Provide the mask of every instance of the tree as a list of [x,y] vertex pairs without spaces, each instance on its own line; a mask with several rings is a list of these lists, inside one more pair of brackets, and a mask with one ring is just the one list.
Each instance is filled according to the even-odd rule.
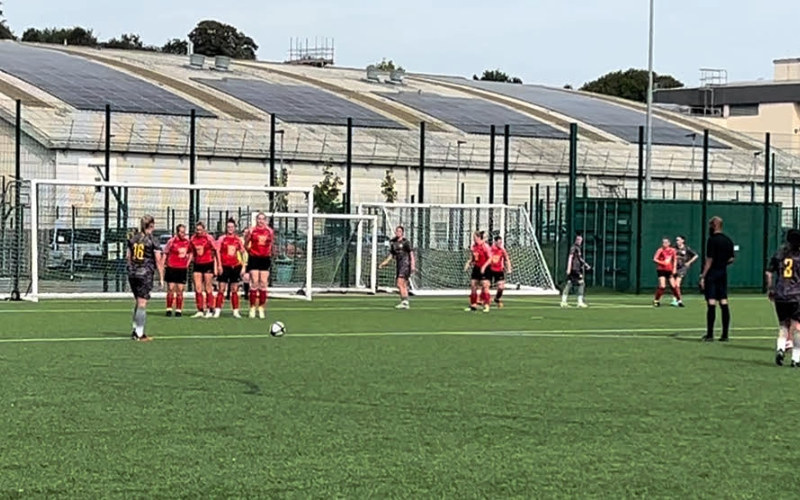
[[481,76],[473,75],[473,80],[504,82],[518,84],[522,84],[523,82],[520,78],[516,77],[511,77],[503,71],[497,69],[495,70],[485,70]]
[[[288,193],[277,193],[275,196],[275,206],[274,211],[284,213],[288,212]],[[276,186],[285,187],[288,185],[288,178],[289,174],[286,166],[283,166],[276,181]]]
[[7,26],[7,22],[4,16],[2,9],[2,2],[0,2],[0,39],[6,39],[17,40],[11,29]]
[[339,175],[334,173],[331,165],[326,165],[323,172],[323,180],[318,184],[314,186],[314,204],[315,208],[318,213],[340,213],[342,208],[342,203],[339,199],[341,194],[341,189],[343,182]]
[[258,46],[253,39],[238,31],[235,27],[212,20],[205,20],[200,22],[188,36],[194,47],[195,53],[211,57],[222,55],[237,59],[255,60]]
[[175,38],[166,42],[160,49],[162,53],[181,55],[188,55],[188,41]]
[[385,199],[386,203],[392,203],[396,202],[398,197],[398,193],[396,189],[396,180],[391,169],[386,169],[385,176],[381,184],[381,192]]
[[573,86],[570,84],[565,84],[563,87],[563,89],[568,90],[573,90]]
[[[617,71],[608,73],[595,80],[585,83],[579,90],[618,97],[634,101],[645,102],[649,83],[648,71],[632,68],[625,71]],[[659,75],[654,73],[654,87],[664,89],[684,87],[683,83],[669,75]]]
[[22,34],[22,42],[28,42],[63,45],[66,41],[66,45],[96,47],[98,43],[97,39],[92,30],[79,27],[71,28],[46,28],[41,30],[34,28],[29,28]]
[[381,62],[375,65],[376,69],[380,71],[391,72],[395,70],[404,71],[404,67],[397,65],[396,66],[392,60],[387,61],[384,57]]
[[119,39],[113,38],[105,42],[101,43],[101,47],[112,49],[130,50],[159,51],[157,47],[145,45],[141,40],[140,34],[123,34]]

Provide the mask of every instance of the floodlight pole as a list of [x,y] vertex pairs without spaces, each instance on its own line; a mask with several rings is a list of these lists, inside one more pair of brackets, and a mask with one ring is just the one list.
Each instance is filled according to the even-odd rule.
[[652,159],[652,114],[654,79],[653,67],[654,41],[654,0],[650,0],[649,5],[649,32],[648,55],[648,81],[647,98],[646,121],[646,153],[645,176],[645,198],[650,198],[651,194],[651,185],[652,177],[651,173]]

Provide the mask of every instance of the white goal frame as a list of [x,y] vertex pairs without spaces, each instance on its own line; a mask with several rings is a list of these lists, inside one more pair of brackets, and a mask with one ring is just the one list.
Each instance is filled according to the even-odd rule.
[[[30,229],[31,233],[30,254],[31,277],[30,292],[21,296],[23,300],[37,302],[41,299],[104,299],[130,298],[130,292],[105,292],[39,293],[39,270],[39,186],[50,186],[108,188],[128,188],[208,191],[218,191],[228,190],[241,192],[276,193],[289,193],[302,194],[307,197],[307,206],[305,212],[291,213],[271,212],[263,211],[269,217],[276,217],[305,219],[308,229],[306,237],[306,274],[303,286],[298,289],[299,293],[289,294],[281,293],[281,289],[271,290],[271,297],[311,300],[314,293],[339,292],[357,292],[373,294],[377,292],[377,270],[373,270],[368,283],[362,283],[361,274],[363,267],[363,237],[364,223],[371,223],[373,229],[370,249],[372,261],[377,257],[377,227],[378,217],[366,215],[330,214],[314,214],[313,188],[275,187],[226,185],[151,183],[129,182],[77,181],[58,179],[35,179],[30,182]],[[314,226],[316,221],[332,219],[350,220],[355,223],[358,236],[356,262],[356,288],[313,287],[314,257]],[[166,292],[153,292],[150,297],[157,299],[166,298]]]
[[[451,209],[500,210],[500,218],[497,231],[506,240],[506,215],[509,209],[518,210],[523,214],[526,228],[534,238],[535,250],[541,258],[545,274],[544,278],[549,288],[529,287],[520,287],[516,289],[506,284],[505,295],[533,296],[551,296],[559,293],[551,273],[542,253],[541,247],[530,222],[527,210],[521,206],[517,207],[501,204],[448,204],[426,203],[411,203],[400,202],[396,203],[362,203],[358,205],[358,214],[363,215],[367,209],[381,210],[391,227],[392,234],[397,221],[392,221],[387,209],[430,209],[434,208]],[[461,296],[468,293],[467,289],[454,288],[450,289],[421,289],[416,287],[413,276],[409,281],[409,291],[412,295],[421,296]],[[396,293],[398,288],[393,287],[378,287],[378,292]],[[372,265],[377,267],[377,262]]]

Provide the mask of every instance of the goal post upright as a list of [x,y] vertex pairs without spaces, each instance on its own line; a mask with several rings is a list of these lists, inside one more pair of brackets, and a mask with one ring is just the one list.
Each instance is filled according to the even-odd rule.
[[38,242],[38,180],[32,180],[30,189],[31,211],[31,253],[30,257],[31,261],[31,297],[33,301],[38,302],[38,291],[39,261],[38,257],[39,253]]

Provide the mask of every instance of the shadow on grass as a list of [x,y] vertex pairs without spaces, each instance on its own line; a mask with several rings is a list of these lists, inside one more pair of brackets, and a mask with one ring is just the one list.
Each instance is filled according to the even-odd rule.
[[774,360],[768,358],[763,360],[744,359],[736,358],[731,358],[716,356],[704,356],[704,359],[715,361],[720,361],[734,364],[751,366],[766,367],[774,367]]

